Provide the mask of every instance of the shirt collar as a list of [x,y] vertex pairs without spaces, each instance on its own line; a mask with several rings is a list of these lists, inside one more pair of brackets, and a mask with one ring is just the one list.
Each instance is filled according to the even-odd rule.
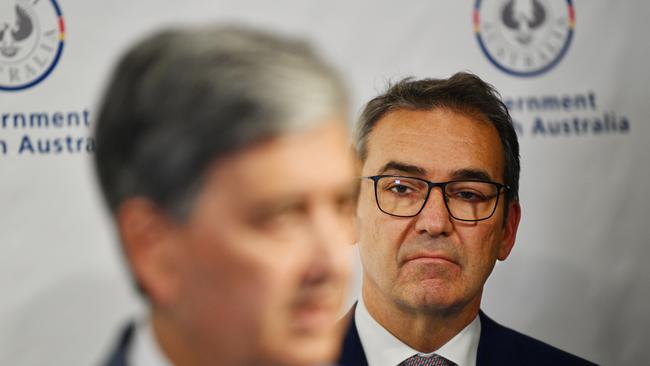
[[459,366],[475,366],[481,329],[480,321],[478,316],[468,325],[450,340],[436,351],[426,354],[413,349],[398,339],[377,322],[369,313],[362,299],[359,299],[355,312],[355,321],[360,340],[369,366],[395,366],[415,354],[429,356],[435,353],[453,362]]
[[150,320],[148,317],[144,320],[139,322],[136,326],[132,347],[127,357],[128,359],[128,365],[139,366],[172,366],[171,362],[166,357],[163,353],[155,338],[152,325]]

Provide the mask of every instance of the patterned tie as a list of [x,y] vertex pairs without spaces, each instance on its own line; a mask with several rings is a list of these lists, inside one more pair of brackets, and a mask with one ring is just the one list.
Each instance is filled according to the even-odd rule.
[[410,357],[401,363],[400,362],[399,366],[455,366],[456,364],[438,355],[435,354],[430,357],[425,357],[417,355]]

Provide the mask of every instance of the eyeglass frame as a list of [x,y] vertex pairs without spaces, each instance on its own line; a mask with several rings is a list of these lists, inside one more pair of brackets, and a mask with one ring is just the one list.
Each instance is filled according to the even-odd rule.
[[[475,179],[459,179],[443,182],[432,182],[422,178],[417,177],[394,175],[375,175],[373,176],[363,176],[359,179],[371,179],[374,183],[375,200],[379,210],[384,213],[391,216],[406,218],[415,217],[421,213],[427,202],[433,188],[437,187],[441,187],[441,193],[445,206],[450,217],[456,220],[466,222],[477,222],[486,220],[492,217],[496,211],[501,194],[511,189],[510,186],[500,183],[487,180]],[[457,182],[473,182],[488,183],[497,187],[496,200],[492,211],[489,216],[479,219],[461,219],[454,216],[451,211],[448,204],[448,198],[444,188],[449,184]],[[383,178],[392,178],[405,178],[418,180],[426,183],[428,187],[427,193],[419,210],[413,215],[397,215],[384,210],[379,203],[378,192],[378,181]]]

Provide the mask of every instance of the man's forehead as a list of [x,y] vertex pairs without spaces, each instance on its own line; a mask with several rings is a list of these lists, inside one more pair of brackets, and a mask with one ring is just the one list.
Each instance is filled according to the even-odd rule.
[[422,135],[439,135],[444,133],[446,139],[454,140],[483,139],[489,138],[487,131],[493,132],[495,137],[499,137],[496,128],[483,116],[477,112],[467,112],[455,109],[441,107],[430,109],[413,109],[401,108],[388,112],[377,121],[369,137],[372,141],[373,135],[390,134],[388,135],[400,134],[407,135],[411,134]]
[[377,174],[386,167],[397,168],[390,162],[396,162],[408,169],[395,169],[406,173],[413,172],[417,176],[458,176],[463,171],[483,171],[493,179],[502,177],[504,159],[501,144],[496,128],[490,123],[471,115],[445,109],[436,109],[432,110],[398,110],[387,114],[380,119],[368,137],[367,150],[367,157],[364,163],[364,174]]

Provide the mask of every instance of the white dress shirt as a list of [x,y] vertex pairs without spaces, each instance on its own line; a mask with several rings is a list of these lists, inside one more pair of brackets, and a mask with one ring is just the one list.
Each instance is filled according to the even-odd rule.
[[131,347],[127,356],[128,364],[132,366],[172,366],[171,362],[166,357],[157,342],[155,337],[150,319],[147,316],[147,318],[137,323],[134,333]]
[[369,366],[396,366],[408,358],[416,354],[423,356],[430,356],[434,353],[447,359],[460,366],[475,366],[481,329],[480,321],[478,316],[460,332],[436,351],[431,353],[421,353],[405,344],[380,325],[369,313],[362,299],[359,299],[355,312],[355,321],[360,340]]

